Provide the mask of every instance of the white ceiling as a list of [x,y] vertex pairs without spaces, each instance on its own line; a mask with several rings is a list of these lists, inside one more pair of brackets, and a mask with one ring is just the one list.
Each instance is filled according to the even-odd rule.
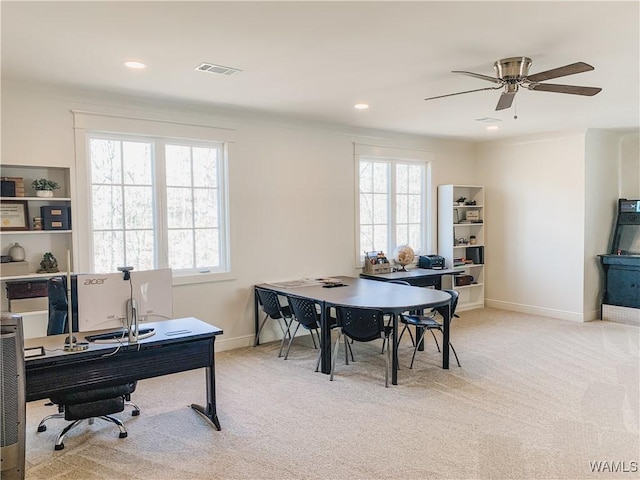
[[[638,129],[640,64],[639,2],[479,2],[110,2],[2,2],[2,80],[39,81],[147,97],[271,113],[345,125],[411,133],[483,140],[540,132],[591,128]],[[594,70],[549,82],[602,87],[603,91],[593,98],[520,89],[512,109],[494,112],[500,91],[487,91],[428,101],[424,97],[494,86],[488,82],[450,72],[459,69],[494,76],[493,61],[510,56],[529,56],[533,61],[530,74],[580,61],[594,65]],[[193,70],[203,61],[242,69],[240,74],[230,77],[214,75]],[[125,69],[121,63],[127,59],[143,60],[149,67],[141,72]],[[501,120],[498,132],[486,132],[486,124],[476,120],[485,116]],[[357,112],[352,106],[359,102],[370,103],[371,109]]]

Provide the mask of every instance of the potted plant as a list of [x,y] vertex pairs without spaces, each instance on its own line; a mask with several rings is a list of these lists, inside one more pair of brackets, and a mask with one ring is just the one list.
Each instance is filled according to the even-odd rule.
[[43,178],[41,178],[33,181],[31,185],[36,191],[36,196],[41,197],[53,197],[53,190],[61,188],[57,182]]

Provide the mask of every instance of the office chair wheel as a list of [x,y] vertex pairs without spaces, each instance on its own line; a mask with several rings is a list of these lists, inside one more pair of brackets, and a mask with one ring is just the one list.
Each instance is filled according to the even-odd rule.
[[58,444],[55,444],[54,448],[56,451],[63,450],[64,448],[64,444],[62,443]]
[[40,425],[39,427],[38,425],[37,432],[43,432],[47,430],[47,429],[46,425]]
[[134,410],[131,412],[131,416],[139,416],[140,414],[140,410]]
[[120,432],[119,437],[120,438],[126,438],[128,435],[128,433],[126,432]]

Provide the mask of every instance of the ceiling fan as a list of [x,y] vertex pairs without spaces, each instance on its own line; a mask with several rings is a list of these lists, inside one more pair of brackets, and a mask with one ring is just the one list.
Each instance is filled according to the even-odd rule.
[[478,91],[504,89],[497,104],[496,111],[511,108],[515,95],[520,87],[535,91],[541,91],[588,96],[593,96],[600,92],[601,88],[557,84],[539,83],[547,80],[594,70],[594,67],[583,62],[578,62],[538,73],[529,75],[529,69],[533,61],[527,57],[509,57],[495,62],[494,67],[497,76],[493,77],[466,71],[453,71],[451,72],[470,76],[498,84],[494,87],[489,87],[443,95],[426,98],[425,100],[429,100],[470,93]]

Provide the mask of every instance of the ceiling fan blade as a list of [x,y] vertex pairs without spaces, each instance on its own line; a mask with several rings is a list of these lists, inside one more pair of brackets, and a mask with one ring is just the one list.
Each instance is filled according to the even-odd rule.
[[471,72],[463,71],[452,71],[452,73],[456,73],[465,75],[484,80],[489,81],[495,83],[502,84],[503,82],[502,80],[498,78]]
[[497,86],[499,87],[490,87],[460,92],[449,94],[425,98],[425,100],[429,100],[448,97],[453,96],[481,91],[490,90],[494,90],[502,88],[502,86]]
[[516,91],[512,92],[503,92],[501,95],[495,110],[497,111],[510,108],[513,102],[515,95]]
[[575,63],[527,76],[527,79],[531,82],[539,82],[551,79],[584,72],[594,70],[594,67],[583,62]]
[[590,87],[566,85],[537,83],[529,85],[527,88],[531,90],[551,92],[587,96],[593,96],[600,92],[603,88],[595,87]]

